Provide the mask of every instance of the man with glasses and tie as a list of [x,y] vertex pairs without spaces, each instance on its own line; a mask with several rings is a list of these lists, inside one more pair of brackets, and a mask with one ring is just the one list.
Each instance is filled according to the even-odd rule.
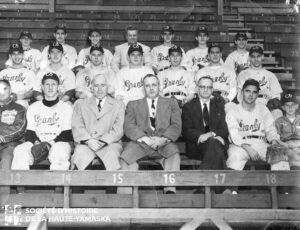
[[182,132],[183,136],[186,140],[186,151],[189,158],[202,160],[200,167],[200,169],[218,170],[226,169],[226,150],[228,146],[228,132],[227,125],[225,121],[224,100],[219,96],[212,96],[213,88],[213,79],[206,76],[199,79],[197,83],[198,92],[198,96],[191,101],[185,104],[182,111]]
[[123,135],[123,130],[125,107],[122,102],[109,96],[108,93],[109,84],[105,76],[106,75],[96,75],[92,81],[92,90],[93,96],[85,99],[80,99],[75,103],[72,121],[72,126],[73,136],[76,143],[77,144],[72,158],[72,169],[77,168],[78,170],[95,169],[118,170],[120,167],[119,160],[119,156],[122,151],[121,139]]
[[[138,170],[137,160],[143,159],[158,160],[165,170],[180,170],[180,161],[179,150],[176,144],[174,143],[180,135],[181,131],[181,114],[179,106],[175,99],[171,98],[163,98],[159,96],[159,82],[158,77],[152,74],[148,74],[143,79],[143,86],[145,93],[145,98],[129,102],[126,111],[124,128],[125,134],[131,141],[126,146],[120,157],[120,163],[123,170]],[[132,189],[128,188],[119,188],[119,193],[130,193]],[[164,193],[175,193],[175,187],[169,188],[164,188]]]

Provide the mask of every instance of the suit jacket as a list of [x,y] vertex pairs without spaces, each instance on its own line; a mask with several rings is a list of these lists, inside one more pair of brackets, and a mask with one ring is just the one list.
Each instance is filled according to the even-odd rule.
[[[127,42],[125,43],[124,43],[115,47],[115,51],[114,56],[112,62],[112,69],[116,72],[120,69],[125,66],[129,66],[128,57],[128,50],[130,46],[129,46]],[[143,44],[138,42],[137,44],[141,46],[142,46],[143,52],[143,64],[149,66],[151,66],[151,57],[150,50],[149,46],[147,46]]]
[[99,112],[96,101],[96,99],[94,96],[82,100],[78,100],[75,104],[72,120],[72,129],[73,135],[75,142],[85,141],[92,138],[106,142],[108,144],[120,141],[124,133],[123,131],[124,119],[125,108],[124,104],[120,101],[107,96],[104,104],[100,112]]
[[182,124],[181,119],[181,112],[178,104],[175,99],[169,98],[165,98],[159,97],[158,99],[156,111],[156,129],[153,131],[150,126],[148,106],[146,98],[129,102],[126,110],[125,121],[124,130],[125,128],[125,135],[132,140],[135,141],[141,137],[146,136],[163,136],[169,139],[174,142],[177,140],[181,133]]
[[[182,119],[183,125],[182,132],[183,136],[186,140],[186,150],[189,155],[193,155],[197,154],[198,150],[198,144],[197,144],[199,136],[206,133],[204,125],[203,120],[202,110],[199,98],[197,97],[188,103],[184,105],[182,113]],[[228,130],[225,118],[224,102],[218,97],[214,97],[210,100],[209,119],[209,125],[210,131],[215,132],[217,136],[222,137],[226,143],[225,146],[229,145],[228,144]]]

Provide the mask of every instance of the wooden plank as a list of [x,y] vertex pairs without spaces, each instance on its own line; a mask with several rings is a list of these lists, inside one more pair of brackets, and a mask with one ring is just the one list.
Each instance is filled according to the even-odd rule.
[[232,230],[232,228],[224,221],[225,220],[217,217],[213,217],[212,219],[211,217],[212,222],[221,230]]
[[271,188],[271,192],[272,208],[274,209],[278,209],[278,198],[277,187],[273,186]]
[[284,24],[286,25],[270,25],[266,26],[262,25],[257,25],[253,28],[255,32],[259,33],[259,32],[276,33],[299,33],[300,30],[298,26],[296,25],[288,25]]
[[54,13],[55,11],[56,4],[56,0],[50,0],[48,1],[49,7],[49,11],[50,13]]
[[290,193],[287,195],[283,194],[279,194],[278,197],[278,207],[281,208],[285,208],[300,209],[300,194],[298,193]]
[[278,8],[263,8],[257,7],[253,8],[249,8],[243,7],[245,8],[238,8],[238,14],[243,15],[250,15],[248,14],[259,15],[267,14],[274,15],[281,15],[294,14],[292,9],[290,8],[276,9]]
[[[88,218],[89,221],[76,221],[76,215],[78,218],[78,211],[71,209],[63,209],[63,213],[61,209],[44,209],[49,218],[49,227],[57,227],[58,223],[50,220],[52,219],[61,217],[59,224],[59,226],[68,227],[80,227],[85,226],[92,227],[109,226],[109,227],[129,225],[137,223],[143,224],[156,223],[162,225],[177,225],[181,226],[185,223],[200,217],[206,219],[218,217],[222,219],[226,219],[227,223],[238,223],[243,226],[248,223],[268,223],[276,221],[278,223],[300,223],[299,216],[300,218],[300,210],[274,210],[266,209],[268,210],[256,209],[249,210],[241,209],[234,209],[230,210],[226,209],[183,209],[167,209],[163,208],[159,209],[136,209],[132,208],[110,209],[96,208],[98,209],[86,210],[90,212],[80,214],[81,218]],[[20,223],[20,227],[24,227],[28,226],[28,220],[30,220],[33,215],[22,210],[22,219]],[[5,222],[4,213],[0,213],[0,225],[3,226]],[[67,215],[68,214],[69,218],[61,218]],[[103,221],[99,221],[99,217],[102,217]]]
[[104,194],[94,193],[90,193],[88,194],[71,194],[70,199],[70,206],[73,208],[78,208],[82,207],[87,208],[87,207],[94,208],[113,208],[111,207],[120,208],[131,208],[133,203],[132,195],[122,194]]
[[23,0],[1,0],[1,4],[14,4],[18,5],[29,4],[48,4],[48,1],[50,0],[38,0],[40,1],[32,0],[26,0],[26,2]]
[[180,230],[184,230],[197,229],[197,227],[198,227],[203,223],[207,221],[205,218],[199,217],[197,218],[195,218],[183,225],[180,229]]
[[211,208],[212,202],[211,188],[208,186],[206,186],[205,189],[205,208]]
[[51,193],[23,193],[21,194],[10,194],[6,202],[6,204],[19,204],[23,207],[63,207],[63,194]]
[[[207,186],[292,186],[299,186],[300,182],[298,179],[300,176],[300,171],[243,171],[239,172],[223,170],[214,170],[204,171],[198,170],[188,171],[151,171],[126,171],[122,172],[118,171],[112,172],[105,171],[97,172],[91,170],[89,171],[57,171],[39,170],[29,171],[23,170],[5,171],[1,171],[2,177],[0,184],[1,185],[31,186],[29,185],[46,186],[99,186],[99,184],[102,186],[200,186],[198,185]],[[116,176],[121,176],[123,179],[122,184],[115,180]],[[174,179],[169,180],[170,176]]]
[[22,10],[35,11],[40,10],[38,11],[44,10],[48,10],[48,5],[44,5],[40,4],[39,5],[35,4],[21,4],[23,5],[17,4],[7,4],[3,5],[0,5],[0,11],[17,10]]
[[288,7],[286,4],[272,3],[266,3],[248,2],[230,2],[230,6],[233,8],[280,8],[278,9],[286,8],[290,8],[292,7]]
[[69,208],[70,206],[70,187],[68,186],[64,186],[64,208]]

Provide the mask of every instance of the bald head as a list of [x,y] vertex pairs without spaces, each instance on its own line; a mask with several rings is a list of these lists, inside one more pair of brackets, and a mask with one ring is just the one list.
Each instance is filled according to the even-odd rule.
[[108,86],[109,88],[108,82],[105,76],[103,75],[95,75],[95,76],[92,81],[92,91],[95,97],[101,100],[102,99],[107,95],[108,91]]

